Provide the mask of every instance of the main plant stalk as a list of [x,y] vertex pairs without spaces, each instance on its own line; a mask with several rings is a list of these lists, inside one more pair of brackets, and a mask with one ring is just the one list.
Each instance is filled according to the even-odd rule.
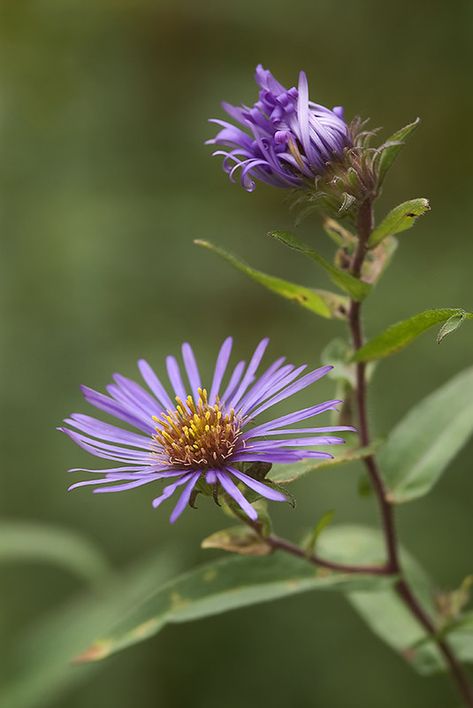
[[[460,693],[466,706],[473,708],[473,690],[464,669],[447,642],[437,636],[435,624],[418,601],[403,573],[399,557],[399,550],[393,506],[388,499],[375,455],[372,454],[363,459],[378,503],[386,549],[386,569],[388,574],[399,575],[400,579],[396,583],[395,588],[399,596],[412,614],[426,631],[432,636],[448,667],[450,674]],[[360,207],[358,217],[358,244],[352,259],[351,272],[357,279],[361,277],[368,241],[373,228],[373,210],[371,200],[367,199]],[[368,446],[370,442],[369,422],[367,407],[367,395],[366,364],[362,362],[356,364],[356,385],[355,394],[358,419],[358,432],[361,446]],[[348,320],[354,352],[363,347],[363,335],[361,313],[362,307],[360,302],[351,300]]]

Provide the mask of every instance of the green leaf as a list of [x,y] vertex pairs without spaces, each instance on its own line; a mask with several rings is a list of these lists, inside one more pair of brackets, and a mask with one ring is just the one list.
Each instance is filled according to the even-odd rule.
[[195,243],[215,253],[223,258],[236,268],[244,273],[256,282],[273,292],[292,301],[316,314],[326,318],[345,318],[349,306],[348,299],[328,291],[311,289],[264,273],[249,266],[224,250],[206,241],[196,240]]
[[364,299],[369,293],[371,289],[370,285],[356,278],[346,271],[339,268],[328,261],[314,249],[307,246],[291,233],[280,231],[273,231],[268,234],[278,240],[287,246],[301,253],[317,263],[327,272],[331,281],[341,289],[347,293],[355,300],[360,301]]
[[435,325],[447,321],[453,317],[460,317],[464,319],[473,319],[473,313],[464,311],[460,308],[443,308],[441,309],[427,310],[407,319],[390,326],[380,334],[365,344],[353,357],[353,362],[366,362],[381,359],[401,350],[426,330]]
[[[428,674],[443,669],[443,662],[435,646],[419,646],[413,650],[414,645],[424,640],[426,633],[401,600],[394,588],[389,587],[375,592],[350,592],[347,598],[373,632],[389,646],[402,655],[420,673]],[[330,527],[319,539],[318,552],[319,556],[343,563],[378,564],[384,561],[385,555],[384,540],[381,533],[377,530],[355,525]],[[410,554],[403,550],[401,554],[404,571],[409,582],[422,606],[435,618],[436,612],[433,601],[433,593],[431,581]]]
[[417,198],[405,202],[392,209],[380,224],[372,232],[367,245],[371,248],[377,246],[383,239],[409,229],[413,226],[417,218],[431,209],[428,200],[424,198]]
[[393,430],[380,453],[380,463],[383,477],[388,488],[390,501],[397,503],[405,502],[427,494],[456,455],[465,444],[473,432],[473,367],[469,367],[417,404]]
[[38,523],[18,521],[5,521],[0,521],[0,562],[34,562],[55,564],[68,570],[91,582],[96,583],[103,580],[110,570],[109,564],[105,558],[91,542],[70,530]]
[[[160,553],[104,583],[99,594],[75,597],[45,616],[28,628],[27,633],[10,646],[2,666],[6,679],[0,688],[0,706],[7,708],[47,708],[54,703],[71,688],[90,678],[91,674],[104,664],[73,665],[72,660],[94,640],[98,633],[102,633],[126,614],[129,608],[165,581],[171,573],[176,572],[176,565],[170,553]],[[60,705],[67,705],[67,701],[60,700]]]
[[381,185],[385,177],[387,172],[393,163],[403,146],[406,139],[415,129],[420,124],[420,120],[418,117],[414,122],[407,125],[389,137],[387,141],[379,148],[378,175],[379,185]]
[[386,587],[390,579],[380,577],[339,574],[319,570],[305,560],[279,552],[260,558],[250,558],[239,556],[221,559],[197,568],[163,586],[136,606],[126,618],[111,631],[93,644],[82,658],[93,660],[102,659],[119,650],[141,641],[157,633],[167,624],[184,622],[263,602],[269,601],[311,590],[348,590]]
[[241,555],[250,556],[263,556],[272,553],[272,548],[267,543],[250,528],[243,525],[241,525],[218,531],[203,540],[200,546],[205,549],[220,549]]
[[376,441],[369,446],[361,448],[350,448],[340,454],[340,446],[336,446],[323,448],[335,455],[333,459],[324,459],[317,462],[311,462],[303,461],[288,465],[280,464],[274,464],[267,478],[279,484],[285,484],[296,481],[305,475],[324,468],[360,460],[372,454],[380,446],[380,441]]

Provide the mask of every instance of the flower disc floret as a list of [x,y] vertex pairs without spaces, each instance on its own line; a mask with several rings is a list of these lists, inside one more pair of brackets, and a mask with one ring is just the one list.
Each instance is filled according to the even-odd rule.
[[190,468],[203,469],[222,465],[230,458],[237,443],[240,433],[240,421],[232,408],[228,413],[223,410],[218,399],[213,405],[209,405],[207,390],[199,388],[197,404],[191,394],[183,401],[176,395],[177,408],[173,411],[169,411],[153,418],[156,424],[155,440],[158,444],[156,453],[163,462]]

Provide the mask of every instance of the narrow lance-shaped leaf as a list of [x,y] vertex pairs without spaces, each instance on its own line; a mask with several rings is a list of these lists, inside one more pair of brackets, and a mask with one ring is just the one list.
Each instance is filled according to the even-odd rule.
[[[363,362],[372,361],[384,358],[401,350],[420,335],[432,326],[451,320],[451,318],[472,319],[473,313],[464,311],[460,308],[444,308],[440,309],[427,310],[407,319],[390,326],[380,334],[366,343],[363,347],[359,349],[353,357],[353,362]],[[449,333],[445,331],[441,339]],[[458,325],[449,331],[456,330]]]
[[349,273],[332,264],[314,249],[307,246],[291,233],[280,231],[273,231],[268,234],[278,240],[287,246],[299,252],[314,261],[326,271],[331,281],[341,289],[347,293],[355,300],[360,301],[364,299],[369,293],[371,289],[370,285],[354,277]]
[[322,290],[311,289],[264,273],[249,266],[231,254],[216,246],[206,241],[196,239],[195,243],[215,253],[223,258],[236,268],[267,289],[287,299],[292,301],[316,314],[325,318],[345,318],[349,304],[347,299],[334,293]]
[[385,143],[379,149],[378,172],[378,180],[380,185],[382,184],[387,172],[391,166],[402,148],[407,137],[416,129],[420,122],[420,118],[416,118],[415,121],[405,126],[391,135]]
[[70,705],[63,695],[69,689],[90,678],[91,672],[100,668],[101,664],[78,666],[73,664],[72,659],[93,641],[95,637],[123,617],[136,602],[146,596],[179,569],[169,553],[161,552],[106,580],[100,588],[100,592],[68,598],[66,602],[58,606],[17,634],[4,656],[2,668],[5,678],[0,688],[0,705],[4,708],[49,708],[53,703],[62,706]]
[[82,656],[83,661],[102,659],[119,650],[139,642],[159,632],[166,624],[184,622],[267,601],[311,590],[366,590],[385,587],[393,581],[385,577],[339,574],[319,570],[305,560],[278,552],[260,559],[235,556],[214,561],[189,572],[161,587],[134,607],[132,611],[112,631],[96,641]]
[[93,583],[101,582],[110,570],[108,563],[102,553],[88,540],[68,529],[37,523],[21,521],[9,521],[5,520],[0,523],[0,562],[36,562],[53,564],[75,573]]
[[380,464],[384,480],[388,488],[390,501],[399,503],[408,501],[427,494],[437,481],[455,456],[473,433],[473,368],[468,368],[418,403],[393,430],[380,453]]
[[418,198],[404,202],[392,209],[379,225],[372,231],[367,245],[371,248],[376,246],[385,238],[402,232],[411,228],[414,224],[418,217],[426,213],[430,208],[428,200],[424,198]]
[[[347,596],[349,601],[373,632],[389,646],[403,656],[416,671],[424,675],[444,669],[444,663],[436,647],[432,645],[421,644],[426,636],[425,631],[403,602],[392,586],[372,592],[349,592]],[[321,536],[318,542],[317,551],[321,557],[342,563],[381,564],[385,558],[385,544],[382,534],[378,530],[355,525],[329,527]],[[433,600],[434,589],[430,580],[415,560],[406,551],[401,549],[402,564],[406,576],[412,589],[425,610],[437,622],[437,615]],[[418,643],[417,649],[411,648]]]

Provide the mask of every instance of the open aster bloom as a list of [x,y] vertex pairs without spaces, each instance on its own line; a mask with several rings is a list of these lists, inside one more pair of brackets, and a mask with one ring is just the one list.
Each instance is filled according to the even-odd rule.
[[114,382],[107,387],[108,396],[82,386],[85,399],[96,408],[139,431],[135,432],[83,414],[73,414],[64,422],[71,427],[59,428],[85,450],[112,463],[111,467],[99,470],[79,469],[96,474],[96,478],[75,483],[69,489],[90,485],[95,486],[94,492],[120,492],[160,480],[171,482],[153,502],[155,508],[180,488],[181,494],[169,520],[173,523],[199,492],[228,495],[253,521],[258,515],[239,487],[244,485],[262,497],[275,501],[287,501],[286,496],[268,481],[263,482],[240,470],[243,463],[291,463],[307,458],[331,458],[330,453],[313,450],[313,446],[343,443],[343,439],[325,434],[352,428],[346,426],[307,428],[287,427],[335,408],[341,401],[332,400],[287,414],[255,426],[255,419],[262,413],[323,377],[333,367],[325,366],[301,375],[307,366],[296,367],[279,358],[257,377],[257,372],[269,339],[260,341],[247,366],[242,360],[226,376],[233,340],[227,337],[219,352],[209,391],[203,388],[196,360],[189,344],[183,344],[182,355],[188,383],[184,381],[178,362],[172,355],[166,358],[167,372],[174,396],[174,402],[150,365],[142,359],[137,363],[146,387],[119,374],[114,375]]
[[299,187],[307,180],[311,180],[324,173],[328,163],[342,156],[345,148],[352,146],[349,130],[343,118],[343,110],[340,106],[330,109],[309,100],[307,79],[304,71],[300,72],[298,87],[287,89],[278,82],[269,71],[258,65],[255,78],[260,89],[258,101],[251,107],[244,106],[236,107],[226,103],[221,104],[225,111],[239,126],[223,120],[210,119],[222,128],[215,137],[206,143],[221,147],[212,154],[224,157],[223,168],[233,182],[239,171],[241,185],[250,193],[255,187],[254,178],[280,188]]

